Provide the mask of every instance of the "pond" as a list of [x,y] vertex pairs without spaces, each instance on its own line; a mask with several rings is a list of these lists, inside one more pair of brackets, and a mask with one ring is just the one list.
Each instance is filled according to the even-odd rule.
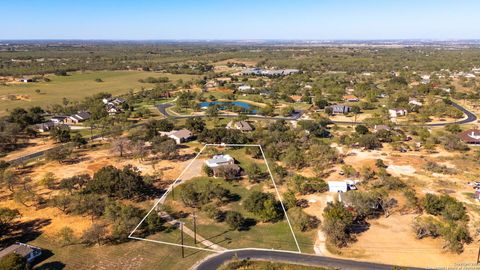
[[226,102],[215,101],[213,102],[203,102],[199,103],[199,106],[203,109],[204,109],[211,106],[218,105],[221,110],[228,110],[236,112],[243,112],[248,113],[257,114],[258,110],[258,107],[252,105],[245,102],[238,101]]

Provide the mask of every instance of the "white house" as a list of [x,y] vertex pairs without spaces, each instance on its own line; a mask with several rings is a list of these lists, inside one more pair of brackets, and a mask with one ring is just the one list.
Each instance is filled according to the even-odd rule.
[[417,106],[421,106],[424,104],[421,102],[417,100],[419,99],[413,98],[409,98],[409,104],[411,104]]
[[210,159],[209,159],[205,162],[208,167],[213,168],[226,165],[233,165],[235,162],[234,158],[227,154],[223,155],[215,155]]
[[238,90],[242,92],[248,91],[254,89],[249,85],[242,85],[238,87]]
[[356,190],[356,184],[359,182],[355,180],[346,180],[344,181],[328,181],[329,192],[346,192],[350,190]]
[[404,116],[408,114],[407,110],[403,109],[389,109],[389,114],[391,118],[395,118],[399,116]]

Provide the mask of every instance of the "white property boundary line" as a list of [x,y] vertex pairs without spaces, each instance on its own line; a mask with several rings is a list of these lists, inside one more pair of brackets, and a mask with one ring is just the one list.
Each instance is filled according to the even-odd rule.
[[[205,144],[201,150],[197,154],[191,162],[185,167],[181,173],[169,187],[165,193],[158,199],[153,206],[142,219],[132,231],[127,238],[143,241],[169,245],[188,248],[219,253],[227,252],[244,250],[248,249],[263,250],[273,250],[282,252],[297,253],[302,253],[298,242],[286,210],[284,205],[279,191],[277,187],[274,179],[263,150],[262,146],[258,144],[225,144]],[[221,251],[206,248],[202,248],[194,246],[184,245],[156,240],[132,236],[149,215],[173,189],[174,187],[180,180],[183,175],[200,155],[204,150],[207,146],[226,147],[259,147],[265,162],[267,169],[269,173],[275,189],[283,211],[296,245],[298,250],[299,251],[278,250],[274,249],[250,248],[228,249]]]

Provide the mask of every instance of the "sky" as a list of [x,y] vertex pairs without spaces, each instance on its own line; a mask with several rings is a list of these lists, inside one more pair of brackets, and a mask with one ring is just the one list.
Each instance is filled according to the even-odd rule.
[[126,40],[187,40],[191,39],[212,40],[254,40],[277,39],[320,40],[370,39],[480,39],[480,1],[476,0],[303,0],[151,0],[17,0],[13,1],[1,0],[0,31],[0,40],[13,39],[103,39]]

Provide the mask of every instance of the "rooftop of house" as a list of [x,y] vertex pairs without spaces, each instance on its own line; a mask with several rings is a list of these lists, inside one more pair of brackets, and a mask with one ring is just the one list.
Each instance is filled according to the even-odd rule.
[[12,245],[11,245],[6,248],[2,250],[0,250],[0,258],[1,258],[12,253],[18,254],[19,255],[23,257],[25,257],[33,251],[38,250],[40,249],[27,244],[20,243],[16,243]]
[[463,141],[469,143],[480,143],[480,130],[476,129],[471,129],[462,132],[458,134],[458,137]]
[[227,125],[227,127],[231,128],[234,127],[240,130],[245,131],[252,131],[253,129],[251,125],[247,122],[242,120],[243,121],[239,121],[233,122],[235,121],[230,121]]
[[352,99],[353,100],[354,99],[358,99],[358,97],[354,95],[345,95],[344,94],[343,99],[349,100]]
[[230,155],[226,154],[224,155],[214,155],[211,159],[207,160],[207,163],[210,164],[219,164],[226,163],[230,162],[234,160]]
[[192,136],[192,132],[186,129],[183,129],[179,130],[175,130],[170,132],[169,135],[172,136],[179,138],[190,138]]

